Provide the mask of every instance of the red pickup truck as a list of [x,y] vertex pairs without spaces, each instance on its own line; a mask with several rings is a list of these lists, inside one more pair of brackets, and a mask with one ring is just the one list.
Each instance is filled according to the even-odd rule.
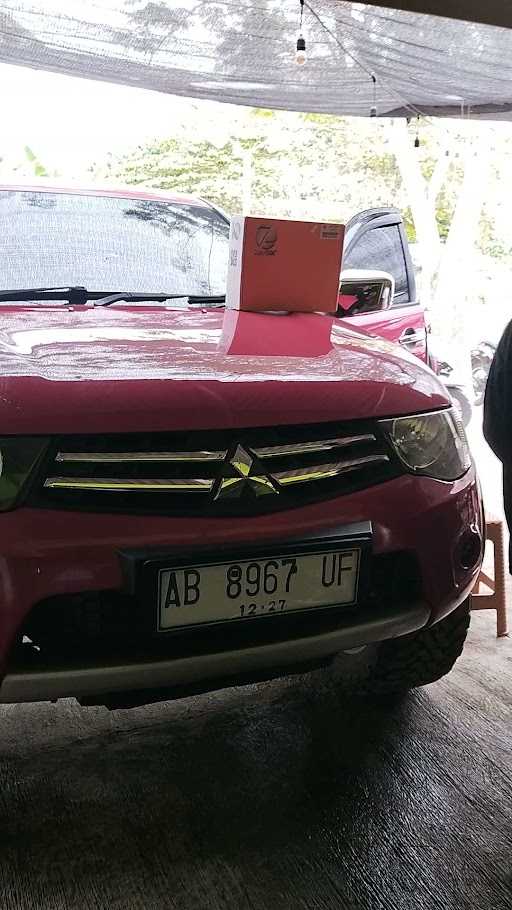
[[389,694],[432,681],[449,670],[462,648],[469,620],[469,596],[482,560],[483,522],[479,488],[463,431],[442,384],[409,350],[427,345],[401,238],[401,224],[392,213],[365,213],[347,227],[346,265],[392,270],[386,262],[368,262],[374,231],[388,232],[390,256],[401,253],[405,271],[395,269],[395,296],[385,322],[402,347],[364,333],[359,327],[383,316],[377,312],[348,319],[312,314],[241,314],[223,310],[229,224],[223,214],[202,200],[151,193],[9,186],[0,188],[0,220],[3,248],[0,275],[0,701],[13,702],[75,696],[84,704],[126,705],[294,672],[336,661],[350,669],[355,649],[369,658],[365,688]]

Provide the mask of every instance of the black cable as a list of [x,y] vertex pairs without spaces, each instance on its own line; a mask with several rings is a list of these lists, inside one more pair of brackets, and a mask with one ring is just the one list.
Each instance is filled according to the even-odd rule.
[[[301,8],[306,5],[310,13],[344,53],[364,72],[376,83],[376,75],[352,53],[343,42],[339,39],[337,35],[321,17],[312,6],[310,2],[306,2],[306,0],[300,0]],[[390,84],[389,89],[390,93],[401,102],[406,109],[410,111],[416,116],[423,116],[422,111],[404,99]],[[386,88],[386,84],[383,80],[379,79],[380,84]]]

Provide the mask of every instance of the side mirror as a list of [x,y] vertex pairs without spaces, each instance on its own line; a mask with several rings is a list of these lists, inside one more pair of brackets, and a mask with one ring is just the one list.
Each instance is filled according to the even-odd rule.
[[386,310],[391,306],[393,300],[395,288],[394,278],[388,273],[379,271],[353,269],[342,272],[338,302],[337,316],[342,318]]

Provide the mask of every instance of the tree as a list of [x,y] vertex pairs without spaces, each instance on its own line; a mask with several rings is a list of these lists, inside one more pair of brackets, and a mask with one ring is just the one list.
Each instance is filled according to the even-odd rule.
[[373,204],[405,203],[401,189],[401,181],[381,123],[349,120],[328,115],[312,115],[228,107],[216,116],[218,105],[207,118],[204,106],[193,104],[188,122],[173,124],[173,138],[135,149],[120,158],[94,168],[95,175],[127,182],[199,193],[231,211],[253,211],[278,216],[316,218],[340,221]]

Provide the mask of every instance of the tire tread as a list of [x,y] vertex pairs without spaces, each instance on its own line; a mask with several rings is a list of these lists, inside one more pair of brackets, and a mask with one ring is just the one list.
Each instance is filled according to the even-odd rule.
[[427,685],[441,678],[449,672],[462,652],[470,623],[470,603],[469,598],[442,621],[426,629],[410,635],[384,642],[381,646],[377,660],[368,682],[368,689],[373,695],[395,695],[417,687]]

